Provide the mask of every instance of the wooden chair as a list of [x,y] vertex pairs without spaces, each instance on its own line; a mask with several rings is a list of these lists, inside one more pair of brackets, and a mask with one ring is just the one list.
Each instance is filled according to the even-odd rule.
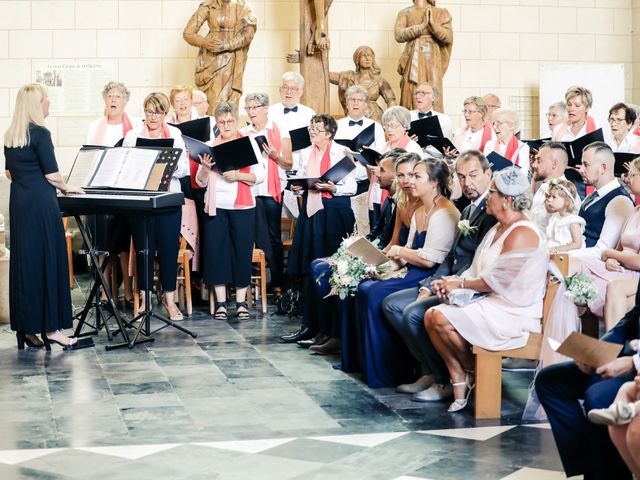
[[[255,304],[255,300],[261,299],[262,309],[263,314],[267,314],[267,288],[266,265],[266,258],[263,250],[254,247],[252,255],[252,262],[257,268],[255,275],[252,271],[251,284],[247,292],[247,301],[250,303]],[[255,296],[254,293],[254,287],[255,289]]]
[[292,246],[295,229],[295,218],[283,217],[281,219],[281,231],[283,247],[284,251],[287,252],[291,250]]
[[178,257],[178,267],[177,286],[180,308],[184,311],[186,306],[186,316],[192,316],[192,299],[191,286],[190,267],[189,263],[190,257],[190,251],[187,247],[187,242],[185,238],[181,236],[180,241]]
[[[473,352],[476,356],[475,361],[475,419],[500,418],[501,410],[502,378],[502,358],[517,358],[535,360],[539,360],[541,352],[543,333],[546,326],[553,301],[560,281],[549,274],[547,281],[547,287],[545,292],[541,333],[530,333],[527,344],[523,348],[501,351],[490,351],[473,345]],[[568,274],[568,254],[557,254],[551,257],[556,264],[564,277]]]
[[63,217],[63,223],[65,234],[69,274],[69,281],[70,289],[74,289],[74,277],[73,260],[73,256],[72,243],[73,235],[68,231],[69,217]]

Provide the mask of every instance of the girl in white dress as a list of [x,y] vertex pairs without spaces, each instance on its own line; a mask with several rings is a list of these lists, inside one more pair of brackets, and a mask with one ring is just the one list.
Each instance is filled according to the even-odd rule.
[[585,226],[585,220],[581,217],[575,214],[579,206],[574,204],[574,200],[576,193],[575,185],[570,181],[559,179],[552,179],[548,181],[548,190],[545,196],[545,209],[551,215],[546,228],[547,244],[551,253],[566,252],[570,250],[585,248],[585,242],[583,234]]
[[519,348],[527,344],[529,332],[540,332],[543,309],[543,302],[549,259],[546,245],[536,225],[528,220],[524,212],[531,204],[529,183],[526,175],[520,168],[510,167],[499,173],[492,182],[487,198],[487,212],[495,217],[498,222],[486,235],[477,250],[471,267],[459,276],[448,276],[432,282],[433,291],[447,303],[456,297],[456,290],[464,288],[487,295],[462,305],[439,305],[428,310],[425,316],[425,323],[430,339],[447,366],[454,390],[454,401],[447,410],[454,412],[464,408],[475,385],[473,379],[474,358],[470,346],[474,345],[490,350],[503,350]]

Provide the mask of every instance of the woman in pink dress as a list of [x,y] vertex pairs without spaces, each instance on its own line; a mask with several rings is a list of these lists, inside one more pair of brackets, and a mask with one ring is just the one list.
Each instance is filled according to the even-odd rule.
[[[601,259],[590,257],[581,258],[582,272],[593,277],[597,288],[597,297],[588,303],[589,310],[598,317],[604,317],[606,331],[610,330],[635,304],[635,296],[640,276],[640,206],[635,211],[628,219],[622,231],[617,249],[605,249],[602,254]],[[640,158],[636,158],[629,166],[629,170],[623,177],[633,195],[640,195]]]

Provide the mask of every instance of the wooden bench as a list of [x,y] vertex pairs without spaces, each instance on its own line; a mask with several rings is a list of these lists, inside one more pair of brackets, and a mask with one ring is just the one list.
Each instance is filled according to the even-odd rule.
[[[546,326],[551,308],[559,283],[557,279],[548,273],[547,286],[545,291],[541,333],[531,333],[525,346],[521,348],[501,351],[490,351],[473,345],[473,352],[476,356],[475,361],[475,419],[487,419],[500,418],[501,414],[502,379],[502,358],[514,358],[536,360],[540,359],[542,343],[542,333]],[[565,277],[568,272],[568,254],[556,254],[551,258]]]

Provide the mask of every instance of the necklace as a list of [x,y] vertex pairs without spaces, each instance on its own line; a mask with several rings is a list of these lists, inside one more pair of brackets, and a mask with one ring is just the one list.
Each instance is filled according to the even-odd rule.
[[430,215],[435,207],[441,195],[439,194],[434,197],[432,206],[431,207],[428,212],[425,213],[424,217],[425,227],[425,231],[426,229],[428,224],[428,220]]

